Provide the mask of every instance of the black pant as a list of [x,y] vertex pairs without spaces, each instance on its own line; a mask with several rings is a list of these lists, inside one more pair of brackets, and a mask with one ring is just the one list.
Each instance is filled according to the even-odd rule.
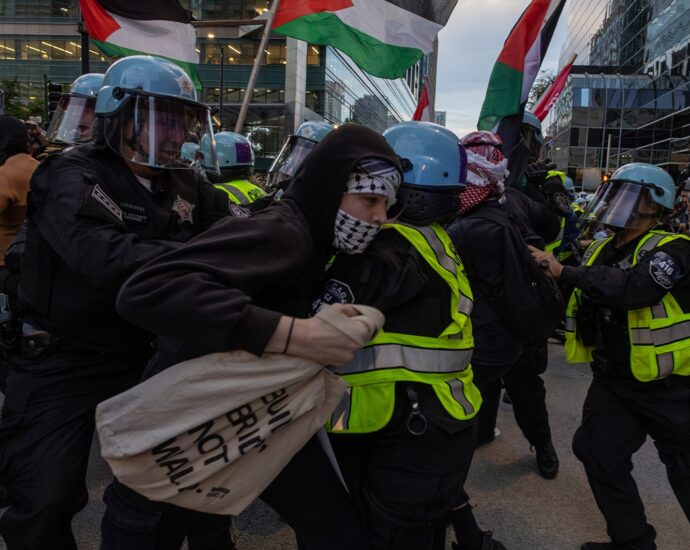
[[476,374],[475,381],[482,395],[483,403],[478,416],[478,441],[490,441],[493,437],[499,405],[502,385],[504,386],[513,403],[513,410],[516,421],[526,439],[534,446],[544,445],[551,440],[551,435],[545,399],[546,393],[544,382],[540,375],[545,371],[547,362],[547,349],[545,343],[544,346],[526,346],[517,363],[507,370],[494,369],[480,365],[473,365],[473,369]]
[[386,427],[379,432],[358,435],[350,434],[332,435],[331,440],[346,481],[356,499],[369,531],[373,550],[445,550],[446,527],[449,521],[451,510],[467,502],[468,498],[463,489],[474,451],[475,430],[473,424],[465,424],[451,432],[429,420],[425,434],[418,436],[411,434],[407,427],[409,405],[406,399],[398,399],[392,419]]
[[633,544],[628,541],[643,538],[650,531],[636,484],[631,474],[633,468],[632,455],[642,446],[648,434],[654,440],[661,460],[665,464],[671,487],[690,522],[690,379],[675,376],[663,381],[643,383],[632,380],[617,380],[595,373],[584,404],[582,422],[574,436],[573,451],[583,464],[596,501],[606,520],[608,533],[612,540],[624,548],[646,550],[655,547],[652,540],[643,545]]
[[96,352],[63,348],[39,360],[31,361],[16,357],[11,366],[0,426],[0,482],[5,490],[9,508],[0,519],[0,532],[10,550],[77,550],[71,528],[71,520],[88,502],[85,477],[94,430],[94,411],[98,403],[128,388],[137,382],[148,358],[138,355],[113,357]]
[[[366,550],[368,546],[365,533],[353,504],[316,439],[312,438],[294,457],[262,494],[261,499],[272,507],[295,531],[303,550]],[[185,537],[189,538],[190,550],[194,547],[188,530],[196,526],[201,514],[171,505],[153,502],[118,483],[114,483],[106,489],[104,497],[107,507],[103,522],[101,550],[179,550]],[[210,538],[212,534],[226,531],[230,523],[230,516],[206,517],[206,532]],[[223,539],[214,546],[209,537],[207,546],[200,544],[193,548],[209,550],[225,550],[232,547]]]

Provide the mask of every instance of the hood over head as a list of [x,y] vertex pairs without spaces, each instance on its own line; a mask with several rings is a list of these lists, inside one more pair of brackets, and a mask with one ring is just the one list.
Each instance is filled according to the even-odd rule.
[[29,139],[27,126],[21,120],[9,115],[0,115],[0,166],[10,157],[20,153],[28,153],[28,143]]
[[382,136],[373,130],[357,124],[347,123],[328,134],[313,150],[307,157],[294,177],[290,186],[281,199],[294,202],[304,215],[315,233],[317,240],[325,246],[330,247],[334,237],[336,215],[350,175],[362,159],[379,159],[388,162],[402,174],[400,159]]

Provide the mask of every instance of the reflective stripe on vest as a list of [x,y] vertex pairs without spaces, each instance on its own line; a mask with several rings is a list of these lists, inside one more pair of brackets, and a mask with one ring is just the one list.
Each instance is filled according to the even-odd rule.
[[418,373],[456,373],[465,370],[469,365],[472,354],[472,348],[464,350],[460,349],[432,349],[393,344],[379,344],[363,348],[348,365],[336,370],[337,374],[344,375],[397,368],[401,368]]
[[[690,376],[690,314],[683,311],[671,293],[667,293],[657,305],[628,311],[628,324],[631,349],[631,369],[635,378],[643,382],[665,378],[672,374]],[[576,311],[583,292],[577,288],[571,296],[566,313],[566,355],[569,362],[592,361],[592,348],[583,346],[577,337]],[[637,265],[642,258],[657,247],[680,238],[690,240],[688,237],[657,231],[651,231],[642,239],[634,253],[632,265]],[[583,265],[592,266],[605,246],[611,238],[592,243],[583,260]]]
[[230,182],[215,184],[213,185],[218,189],[224,191],[232,202],[241,206],[247,206],[256,200],[265,196],[267,194],[259,187],[246,180],[235,180]]
[[395,406],[395,382],[416,382],[428,384],[433,388],[440,402],[451,416],[461,420],[468,419],[476,414],[481,403],[481,396],[473,382],[470,362],[473,346],[470,316],[472,305],[472,294],[460,260],[449,237],[440,226],[417,227],[404,224],[384,225],[384,230],[396,230],[415,247],[419,254],[450,287],[452,299],[449,305],[451,322],[437,338],[410,334],[381,332],[361,350],[347,366],[335,370],[352,386],[332,415],[327,427],[332,432],[370,433],[382,429],[389,421]]

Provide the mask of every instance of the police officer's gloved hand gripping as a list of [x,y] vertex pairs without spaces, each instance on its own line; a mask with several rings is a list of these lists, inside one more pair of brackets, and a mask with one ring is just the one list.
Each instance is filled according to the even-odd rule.
[[[296,356],[313,361],[322,365],[343,366],[350,362],[361,346],[353,340],[347,337],[343,333],[319,318],[301,319],[283,316],[265,350],[272,353],[283,353]],[[332,307],[338,308],[349,317],[354,317],[360,313],[351,306],[343,304],[333,304]]]
[[528,247],[534,259],[541,268],[545,270],[546,274],[557,280],[561,275],[563,268],[562,264],[557,260],[553,254],[541,250],[532,246],[528,245]]
[[536,187],[541,189],[546,179],[548,172],[556,168],[556,165],[549,159],[543,159],[545,160],[535,162],[528,165],[525,170],[524,175],[527,181]]

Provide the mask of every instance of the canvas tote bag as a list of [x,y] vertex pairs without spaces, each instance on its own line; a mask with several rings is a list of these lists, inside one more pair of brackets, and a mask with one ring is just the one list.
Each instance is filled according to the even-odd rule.
[[[96,422],[102,455],[120,482],[152,500],[165,502],[195,510],[219,514],[239,514],[261,493],[308,440],[322,427],[339,402],[347,387],[345,382],[321,365],[289,355],[267,353],[259,358],[242,350],[203,356],[171,367],[127,391],[100,404],[96,411]],[[360,344],[365,345],[383,326],[384,316],[380,311],[366,306],[354,305],[360,315],[351,318],[331,306],[322,307],[317,316]]]

